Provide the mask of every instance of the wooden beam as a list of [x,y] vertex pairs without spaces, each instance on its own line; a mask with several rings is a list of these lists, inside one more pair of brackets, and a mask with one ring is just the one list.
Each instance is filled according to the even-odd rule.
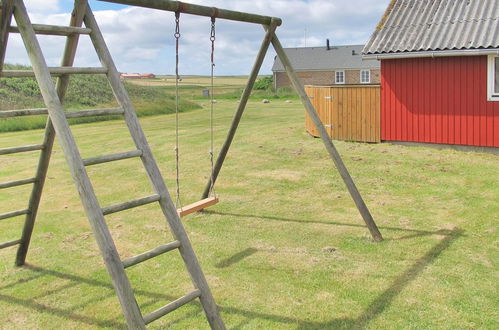
[[267,53],[274,33],[277,27],[276,22],[272,21],[269,29],[266,33],[256,58],[251,72],[234,116],[225,141],[217,157],[215,164],[213,168],[213,172],[206,185],[201,198],[207,198],[210,192],[211,186],[215,184],[231,145],[244,112],[255,82],[257,78],[263,62]]
[[[160,170],[155,160],[128,94],[122,82],[118,71],[115,65],[93,14],[89,8],[85,17],[85,26],[92,29],[90,36],[102,65],[109,69],[107,76],[120,107],[122,107],[125,111],[124,117],[137,149],[142,150],[143,154],[141,158],[151,183],[161,198],[159,202],[161,208],[175,239],[181,243],[179,250],[181,256],[187,268],[194,286],[201,291],[200,301],[209,323],[212,329],[221,330],[226,329],[223,320],[220,316],[219,311],[195,253],[175,207]],[[129,326],[134,327],[134,323],[129,323]],[[124,310],[130,309],[125,306]],[[143,322],[142,316],[139,320]]]
[[167,305],[152,312],[144,316],[144,320],[145,324],[148,324],[175,310],[193,300],[201,296],[201,291],[197,289],[192,292],[172,302]]
[[190,214],[204,209],[210,206],[217,204],[219,201],[219,199],[215,197],[209,197],[188,205],[184,207],[177,209],[177,211],[180,217],[182,217]]
[[173,241],[173,242],[163,245],[151,250],[133,257],[123,260],[123,265],[125,269],[132,266],[150,259],[180,247],[181,243],[178,241]]
[[29,213],[30,212],[29,209],[22,209],[24,210],[19,210],[6,213],[0,214],[0,220],[2,220],[18,216],[20,215],[24,215]]
[[44,149],[44,145],[42,144],[38,145],[32,145],[17,147],[13,147],[2,149],[0,149],[0,155],[12,154],[16,153],[27,152],[33,151],[42,150]]
[[88,166],[105,163],[115,161],[138,157],[142,156],[142,151],[138,150],[133,150],[135,151],[132,151],[107,155],[84,159],[83,160],[84,166]]
[[299,95],[306,110],[318,131],[323,142],[328,152],[345,184],[372,236],[375,241],[383,241],[382,236],[372,216],[349,173],[325,128],[320,118],[307,95],[303,85],[299,79],[277,36],[274,33],[272,43],[281,61],[294,88]]
[[[69,110],[65,113],[67,118],[76,118],[97,116],[118,115],[123,115],[124,110],[120,108],[108,108],[104,109],[94,109],[74,111]],[[30,109],[14,110],[0,111],[0,118],[6,118],[22,116],[43,115],[48,115],[48,109],[44,108],[38,109]]]
[[[97,67],[50,67],[49,71],[52,76],[59,77],[63,75],[74,74],[107,74],[107,68]],[[5,70],[2,72],[0,72],[0,77],[11,78],[16,78],[35,77],[35,72],[28,70]]]
[[14,0],[3,0],[0,4],[0,72],[2,72],[6,51],[8,40],[8,33],[9,35],[8,29],[11,23],[14,6]]
[[152,203],[159,201],[160,197],[159,195],[155,194],[150,196],[133,200],[126,202],[109,206],[107,207],[102,208],[102,211],[104,215],[106,215],[126,210],[140,206]]
[[4,189],[24,185],[35,183],[37,180],[36,176],[35,178],[24,179],[20,180],[10,181],[2,183],[0,183],[0,189]]
[[12,246],[19,244],[22,241],[20,240],[15,240],[6,242],[0,244],[0,249],[6,248]]
[[[48,68],[25,7],[21,0],[16,0],[16,8],[14,15],[20,29],[23,40],[40,88],[42,96],[48,108],[51,123],[57,135],[67,163],[78,191],[93,232],[109,273],[111,277],[121,304],[127,307],[123,309],[129,327],[135,329],[146,329],[129,280],[126,275],[111,234],[106,223],[89,177],[83,164],[80,153],[64,113],[63,107]],[[34,219],[28,220],[23,234],[28,244]],[[18,254],[19,259],[17,264],[22,264],[26,249],[19,249]],[[42,193],[37,193],[31,196],[38,200]],[[47,168],[38,167],[45,173]],[[86,14],[92,15],[88,7]],[[45,132],[51,132],[51,128]]]
[[[33,24],[33,28],[35,33],[45,35],[68,36],[75,34],[86,34],[86,35],[90,34],[91,30],[86,28],[67,26],[45,25],[43,24]],[[7,30],[12,33],[19,33],[19,29],[15,26],[12,26]]]
[[102,1],[129,5],[174,12],[179,12],[193,15],[209,17],[213,17],[230,20],[242,22],[270,25],[272,20],[279,26],[282,24],[282,20],[278,18],[247,13],[223,9],[192,4],[178,1],[160,0],[99,0]]

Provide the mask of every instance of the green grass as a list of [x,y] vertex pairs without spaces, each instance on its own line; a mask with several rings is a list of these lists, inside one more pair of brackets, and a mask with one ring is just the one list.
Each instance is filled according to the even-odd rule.
[[[99,75],[76,75],[71,78],[64,106],[69,111],[85,109],[116,107],[117,105],[106,77]],[[15,109],[40,108],[45,107],[35,79],[31,78],[0,78],[0,111]],[[139,117],[175,113],[175,100],[173,94],[164,88],[135,85],[125,82],[125,86],[135,106]],[[8,132],[34,129],[46,127],[46,116],[31,116],[29,117],[7,118],[0,119],[0,132]],[[85,123],[118,119],[120,116],[102,116],[73,119],[69,121],[73,124]],[[199,104],[183,97],[179,102],[181,112],[199,109]],[[11,69],[28,70],[27,66],[6,64],[4,69]]]
[[[134,104],[139,117],[143,117],[164,114],[170,114],[175,112],[175,89],[174,76],[161,76],[156,79],[134,80],[125,80],[125,86]],[[71,78],[64,105],[69,111],[93,108],[115,107],[116,103],[106,78],[98,75],[76,75]],[[41,108],[45,107],[35,79],[29,78],[0,78],[0,111],[16,109]],[[182,79],[179,92],[180,98],[180,111],[183,112],[201,108],[199,104],[208,102],[209,98],[203,97],[203,90],[211,89],[211,78],[206,76],[187,76]],[[214,95],[217,100],[235,100],[239,99],[247,80],[245,76],[222,76],[214,78]],[[0,118],[0,132],[10,132],[44,128],[46,123],[46,116],[31,116],[16,118]],[[250,99],[254,100],[271,99],[297,99],[295,92],[289,88],[283,88],[275,92],[268,90],[254,90]],[[78,118],[69,120],[71,124],[78,124],[119,119],[119,116],[101,116],[97,117]],[[28,66],[5,64],[4,69],[29,70]]]
[[[230,329],[422,329],[495,329],[499,328],[497,215],[499,211],[498,159],[495,155],[392,145],[342,142],[335,143],[385,238],[383,243],[373,243],[352,201],[319,140],[311,138],[304,132],[303,108],[296,102],[271,101],[270,105],[251,101],[216,187],[221,202],[205,213],[192,215],[183,220],[225,321]],[[125,328],[121,311],[68,171],[61,151],[57,144],[28,257],[29,267],[14,268],[15,248],[0,250],[0,324],[7,329],[70,329]],[[151,311],[188,292],[193,288],[176,252],[172,252],[127,270],[144,312]],[[209,113],[205,110],[181,114],[181,197],[186,205],[198,198],[209,175]],[[172,239],[157,208],[149,206],[106,217],[122,258],[146,251]],[[152,189],[138,160],[134,159],[87,168],[102,206],[152,194]],[[83,157],[132,150],[133,145],[121,120],[73,126]],[[170,190],[174,192],[174,116],[166,115],[140,119]],[[208,329],[199,303],[192,303],[150,325],[152,329]],[[33,176],[36,164],[36,152],[1,157],[0,182]],[[0,190],[0,212],[25,208],[29,194],[29,186]],[[222,143],[236,104],[233,100],[221,100],[216,106],[216,146]],[[39,143],[43,131],[0,133],[0,147]],[[1,241],[19,238],[23,218],[1,221]]]

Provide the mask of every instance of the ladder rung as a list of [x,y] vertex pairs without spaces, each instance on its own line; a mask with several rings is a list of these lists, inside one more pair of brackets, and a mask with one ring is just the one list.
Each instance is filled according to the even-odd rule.
[[12,240],[14,241],[10,241],[3,243],[0,244],[0,249],[6,248],[12,246],[19,244],[22,241],[20,240]]
[[180,217],[202,210],[219,202],[218,198],[216,197],[209,197],[181,208],[177,209],[177,211]]
[[66,117],[69,118],[74,118],[89,117],[95,116],[116,115],[120,115],[124,114],[124,110],[121,108],[107,108],[105,109],[84,110],[80,111],[71,111],[66,113]]
[[[49,70],[51,75],[57,77],[62,75],[71,74],[105,74],[108,72],[108,68],[98,67],[50,67]],[[0,73],[0,77],[11,78],[35,77],[34,71],[29,70],[5,70]]]
[[3,183],[0,183],[0,189],[2,189],[19,186],[33,183],[37,181],[37,178],[32,178],[28,179],[24,179],[22,180],[11,181]]
[[25,210],[20,210],[6,213],[2,214],[0,214],[0,220],[6,219],[14,217],[21,215],[27,214],[30,212],[29,209],[23,209]]
[[160,255],[180,247],[180,245],[181,245],[179,241],[175,241],[168,244],[161,246],[146,252],[133,257],[128,258],[124,260],[123,259],[123,264],[124,268],[127,268]]
[[96,157],[86,159],[82,159],[85,166],[89,166],[114,161],[126,159],[135,157],[139,157],[143,155],[141,150],[136,150],[132,151],[126,152]]
[[[73,27],[67,26],[46,25],[44,24],[32,24],[33,30],[34,28],[35,33],[45,35],[54,35],[67,36],[75,34],[89,34],[93,31],[88,28]],[[19,33],[19,29],[15,26],[11,26],[9,29],[9,32],[14,33]]]
[[45,108],[42,108],[38,109],[30,109],[14,110],[0,111],[0,118],[5,118],[21,116],[40,115],[44,115],[48,114],[48,110]]
[[[66,112],[66,118],[75,118],[96,116],[113,115],[120,115],[124,113],[124,110],[121,108],[107,108],[103,109],[95,109],[76,111],[71,111]],[[32,109],[14,110],[0,111],[0,118],[6,118],[22,116],[41,115],[47,115],[48,111],[45,107],[40,109]]]
[[114,213],[144,205],[159,201],[161,197],[157,194],[155,194],[150,196],[133,200],[126,202],[109,206],[107,207],[102,208],[102,211],[104,215],[106,215]]
[[12,154],[16,153],[27,152],[31,151],[42,150],[44,147],[44,145],[27,145],[29,146],[15,147],[8,148],[2,149],[0,149],[0,155]]
[[201,292],[198,288],[192,292],[170,303],[165,306],[158,309],[148,314],[143,317],[145,324],[148,324],[175,310],[180,307],[193,300],[201,296]]

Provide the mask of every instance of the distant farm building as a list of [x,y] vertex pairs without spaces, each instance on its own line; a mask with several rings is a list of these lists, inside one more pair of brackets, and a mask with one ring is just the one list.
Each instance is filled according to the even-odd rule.
[[[346,85],[359,85],[380,84],[380,74],[379,63],[376,61],[363,61],[361,53],[364,45],[331,46],[328,39],[325,47],[284,48],[303,85],[318,85],[323,86]],[[291,85],[284,68],[280,60],[276,58],[272,69],[274,78],[274,88],[287,87]]]
[[381,60],[381,139],[391,141],[403,141],[493,147],[499,147],[499,1],[493,0],[392,0],[376,29],[363,51],[364,59]]
[[154,74],[150,73],[143,74],[137,73],[123,73],[120,75],[122,79],[153,79],[157,77]]

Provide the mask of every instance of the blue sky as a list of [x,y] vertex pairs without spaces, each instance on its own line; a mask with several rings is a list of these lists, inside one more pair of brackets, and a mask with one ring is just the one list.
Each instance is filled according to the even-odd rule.
[[[328,37],[333,45],[362,44],[366,42],[390,0],[202,0],[197,1],[185,1],[199,4],[283,18],[283,24],[278,30],[278,35],[284,47],[324,46]],[[173,13],[141,8],[124,6],[95,0],[89,1],[119,70],[123,72],[151,72],[159,74],[170,74],[174,72],[174,62]],[[263,36],[263,29],[257,25],[219,20],[217,24],[216,64],[216,75],[237,75],[249,73]],[[208,74],[210,70],[209,59],[210,52],[209,33],[210,23],[209,18],[184,15],[181,19],[181,74]],[[68,23],[73,0],[25,0],[31,19],[35,23],[64,25]],[[48,63],[55,66],[59,64],[65,42],[59,37],[44,37],[39,38]],[[98,60],[87,37],[82,37],[76,63],[83,66],[98,66]],[[6,59],[10,63],[28,63],[20,38],[14,35],[10,38]],[[271,49],[262,68],[262,73],[270,73],[275,53]]]

